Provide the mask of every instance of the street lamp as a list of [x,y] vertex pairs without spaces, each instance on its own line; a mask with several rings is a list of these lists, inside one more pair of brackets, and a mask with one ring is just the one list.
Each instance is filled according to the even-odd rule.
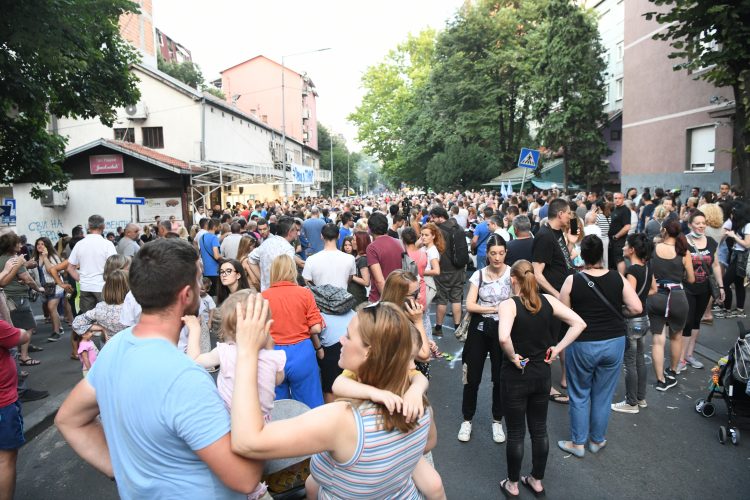
[[319,49],[284,55],[283,54],[281,59],[282,71],[282,83],[281,87],[282,91],[282,144],[283,152],[282,156],[283,176],[283,190],[285,198],[287,193],[286,152],[285,105],[285,58],[300,55],[302,55],[330,50],[332,48],[322,48]]
[[331,202],[333,202],[334,196],[334,190],[333,169],[333,137],[331,134],[330,147],[330,158],[331,180]]

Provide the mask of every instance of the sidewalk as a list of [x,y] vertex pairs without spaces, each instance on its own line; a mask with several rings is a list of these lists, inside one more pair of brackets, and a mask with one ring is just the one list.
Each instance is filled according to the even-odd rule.
[[[24,427],[27,441],[32,439],[53,424],[54,416],[62,403],[72,389],[82,379],[80,362],[71,360],[69,356],[71,352],[70,341],[71,329],[63,322],[65,332],[63,338],[57,342],[47,342],[47,338],[52,332],[52,325],[44,323],[40,301],[31,306],[37,316],[38,327],[32,341],[35,345],[44,348],[43,352],[31,353],[31,357],[41,361],[41,365],[22,368],[30,373],[28,380],[28,387],[38,390],[47,390],[50,394],[47,398],[23,404]],[[737,319],[715,319],[713,325],[702,325],[701,332],[696,349],[698,355],[708,360],[707,365],[716,363],[734,344],[738,336]],[[744,318],[744,323],[750,330],[750,318]]]

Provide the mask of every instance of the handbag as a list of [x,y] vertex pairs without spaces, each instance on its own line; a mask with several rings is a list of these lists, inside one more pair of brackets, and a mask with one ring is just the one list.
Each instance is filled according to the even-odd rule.
[[326,284],[327,285],[311,286],[310,289],[313,294],[316,304],[323,313],[338,315],[344,314],[352,310],[356,303],[355,297],[345,289]]
[[[467,338],[470,324],[472,319],[473,313],[467,312],[464,316],[455,332],[456,339],[460,342],[465,342]],[[481,288],[483,282],[481,269],[479,272],[479,285],[478,289]]]
[[[599,298],[615,315],[619,319],[625,324],[628,338],[636,340],[642,338],[648,332],[650,325],[648,316],[640,316],[629,318],[625,318],[603,294],[596,286],[594,282],[583,272],[576,273],[585,280],[590,289],[592,289]],[[638,296],[644,291],[645,284],[649,280],[645,279]],[[647,269],[646,277],[648,277],[648,267]]]
[[45,297],[53,297],[56,293],[56,288],[57,286],[55,282],[49,283],[45,282],[43,286],[44,286],[44,293]]

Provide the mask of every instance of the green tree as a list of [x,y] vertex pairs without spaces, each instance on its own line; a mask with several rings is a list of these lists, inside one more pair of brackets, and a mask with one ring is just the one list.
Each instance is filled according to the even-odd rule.
[[428,81],[436,34],[435,30],[427,29],[415,36],[410,35],[407,40],[388,53],[382,62],[369,68],[362,77],[362,85],[366,91],[361,103],[348,119],[358,126],[358,141],[363,144],[364,152],[375,157],[383,163],[383,172],[392,182],[409,181],[420,178],[424,180],[424,171],[405,171],[404,166],[402,129],[406,118],[415,106],[414,94]]
[[127,12],[137,12],[138,4],[128,0],[104,0],[100,1],[72,0],[64,1],[27,0],[22,2],[4,2],[0,26],[0,144],[0,183],[10,183],[28,180],[36,183],[31,194],[38,197],[41,193],[38,186],[47,185],[57,190],[64,189],[69,179],[61,168],[66,142],[65,138],[47,133],[48,115],[87,118],[97,117],[110,127],[116,118],[115,109],[138,101],[137,78],[130,71],[130,66],[138,60],[136,51],[121,38],[118,25],[119,16]]
[[665,30],[655,35],[655,39],[668,41],[674,50],[668,57],[681,61],[673,67],[677,70],[700,71],[697,76],[719,87],[730,86],[734,94],[735,113],[733,119],[733,147],[740,182],[746,193],[750,188],[750,122],[747,117],[750,106],[750,22],[750,1],[686,0],[650,0],[657,6],[669,6],[669,10],[661,12],[649,12],[644,15],[648,20],[655,18],[658,23],[667,25]]
[[164,60],[160,54],[157,58],[157,65],[159,70],[188,85],[196,89],[204,87],[204,78],[201,70],[199,66],[191,61],[185,61],[181,62]]
[[546,37],[540,48],[536,71],[543,77],[537,81],[539,98],[535,106],[535,118],[540,123],[539,138],[543,144],[555,152],[562,147],[564,158],[564,189],[567,190],[571,179],[586,183],[589,188],[593,184],[605,181],[608,175],[607,168],[601,159],[608,154],[607,145],[599,129],[606,121],[602,105],[605,98],[605,89],[603,78],[606,66],[602,56],[604,50],[599,40],[597,24],[592,12],[585,11],[570,0],[549,0],[543,27]]
[[477,183],[477,179],[482,175],[488,163],[488,153],[478,143],[468,144],[463,144],[459,138],[452,138],[447,141],[444,150],[434,155],[428,162],[427,177],[428,185],[436,191],[445,191],[462,186],[466,186]]
[[[334,189],[336,193],[346,192],[347,182],[352,189],[359,184],[358,175],[359,165],[362,160],[362,156],[360,153],[350,152],[346,146],[345,141],[340,135],[332,135],[330,131],[318,121],[318,148],[320,152],[320,170],[330,170],[331,166],[331,139],[333,136],[333,171]],[[324,193],[330,194],[331,187],[329,182],[321,183],[321,188]],[[349,167],[347,172],[347,164]]]
[[224,93],[219,89],[210,85],[203,85],[202,90],[222,100],[226,100],[226,97]]

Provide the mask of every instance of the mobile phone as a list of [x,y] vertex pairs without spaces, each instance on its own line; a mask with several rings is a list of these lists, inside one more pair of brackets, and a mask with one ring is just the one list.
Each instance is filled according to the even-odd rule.
[[578,221],[577,217],[574,216],[570,221],[570,233],[573,234],[577,234],[578,232]]
[[548,348],[547,353],[546,351],[545,361],[549,361],[551,358],[552,348]]
[[524,358],[520,360],[520,363],[521,367],[525,367],[529,361],[529,358]]

